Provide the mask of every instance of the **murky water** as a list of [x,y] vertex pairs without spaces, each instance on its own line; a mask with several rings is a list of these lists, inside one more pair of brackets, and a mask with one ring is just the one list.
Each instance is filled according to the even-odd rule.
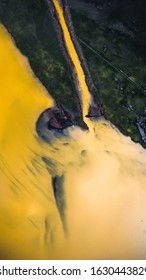
[[[53,105],[53,100],[32,73],[26,58],[20,54],[6,30],[1,25],[0,30],[0,90],[1,94],[0,113],[0,137],[1,141],[0,166],[1,195],[0,200],[0,255],[1,259],[97,259],[103,258],[108,259],[122,258],[131,259],[142,259],[146,258],[146,151],[138,144],[133,143],[130,138],[125,137],[107,121],[90,121],[91,131],[83,131],[78,127],[73,127],[67,130],[66,137],[56,138],[50,145],[42,141],[37,134],[35,128],[36,122],[42,111]],[[61,185],[65,202],[64,209],[64,220],[62,221],[54,196],[51,178],[56,176],[63,179]],[[44,164],[42,157],[46,159]],[[86,98],[83,93],[82,98]]]
[[[42,154],[45,149],[35,130],[35,123],[40,113],[46,108],[52,106],[53,102],[52,98],[48,96],[45,90],[34,76],[28,64],[27,59],[18,52],[11,39],[4,28],[0,26],[0,59],[1,63],[0,72],[0,90],[1,94],[0,125],[0,142],[1,148],[0,157],[1,181],[0,214],[0,252],[1,258],[36,258],[45,257],[45,249],[41,253],[42,247],[38,249],[38,243],[41,246],[45,228],[45,220],[49,216],[53,215],[53,222],[55,218],[59,220],[55,204],[51,190],[51,179],[49,174],[45,168],[41,158]],[[59,227],[60,235],[61,231]]]

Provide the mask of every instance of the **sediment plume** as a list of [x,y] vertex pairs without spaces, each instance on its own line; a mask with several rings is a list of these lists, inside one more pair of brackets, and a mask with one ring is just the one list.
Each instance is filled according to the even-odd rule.
[[[0,259],[146,259],[146,190],[145,186],[146,178],[146,151],[138,144],[133,143],[130,138],[123,135],[107,120],[91,121],[92,130],[85,131],[74,125],[66,128],[62,137],[52,136],[50,143],[42,140],[36,132],[36,123],[40,115],[45,111],[55,106],[55,102],[36,78],[32,72],[26,58],[20,54],[12,39],[4,27],[0,25],[0,92],[1,96],[0,111],[0,141],[1,145],[0,158],[0,189],[1,193],[0,200]],[[89,105],[85,95],[83,95],[84,113],[88,114]],[[82,76],[81,83],[86,82]],[[60,12],[61,20],[64,15]]]

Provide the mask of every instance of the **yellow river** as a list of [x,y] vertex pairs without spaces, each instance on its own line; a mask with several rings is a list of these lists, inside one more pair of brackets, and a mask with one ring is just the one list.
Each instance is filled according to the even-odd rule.
[[[0,259],[146,259],[146,151],[138,144],[133,143],[130,138],[124,136],[111,124],[107,121],[90,122],[93,128],[94,134],[89,131],[83,131],[78,127],[68,128],[69,137],[54,140],[52,144],[48,144],[39,138],[35,128],[37,119],[42,112],[53,105],[54,101],[32,72],[27,59],[17,49],[14,42],[4,27],[0,25],[0,93],[1,97],[0,108],[0,229]],[[83,102],[83,113],[86,111],[90,97],[87,92],[82,70],[73,48],[58,1],[53,0],[60,17],[61,22],[68,44],[79,78]],[[53,193],[51,176],[64,176],[65,213],[67,232],[65,234]],[[47,167],[42,160],[42,156],[48,158],[53,164],[53,170],[51,170],[52,164]],[[69,145],[64,145],[67,141]]]
[[55,7],[59,17],[60,25],[61,25],[64,37],[64,39],[69,55],[70,56],[75,68],[76,73],[78,82],[78,90],[80,93],[81,94],[83,119],[87,124],[90,128],[90,121],[84,116],[88,115],[89,104],[90,105],[92,101],[91,95],[85,80],[85,76],[82,68],[76,51],[72,41],[64,16],[63,11],[60,5],[58,0],[52,0],[53,3]]

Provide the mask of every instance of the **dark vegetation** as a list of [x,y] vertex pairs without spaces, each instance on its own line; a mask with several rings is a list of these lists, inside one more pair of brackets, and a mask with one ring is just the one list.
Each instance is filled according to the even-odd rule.
[[72,83],[71,74],[69,69],[58,45],[58,41],[55,32],[53,28],[52,23],[49,12],[46,7],[45,2],[41,0],[26,0],[22,1],[10,0],[0,0],[0,19],[5,26],[12,35],[15,40],[17,46],[21,51],[25,55],[29,58],[29,61],[32,68],[36,75],[41,81],[47,89],[50,95],[57,100],[72,112],[74,112],[75,119],[80,122],[80,115],[77,103],[75,96],[75,91]]
[[[88,64],[95,84],[99,90],[99,96],[104,106],[106,114],[106,118],[112,121],[124,134],[129,135],[137,142],[142,142],[136,124],[138,117],[142,116],[146,116],[146,96],[144,90],[140,90],[126,79],[124,76],[117,71],[111,68],[105,61],[101,59],[94,53],[84,45],[81,45],[86,58],[88,58]],[[89,20],[83,15],[72,12],[73,20],[77,35],[81,38],[102,56],[112,62],[116,66],[121,69],[144,89],[146,78],[146,62],[144,57],[137,53],[136,53],[132,42],[127,36],[122,34],[117,31],[113,31],[101,28],[96,25],[94,21]]]
[[[20,1],[12,0],[0,0],[0,20],[7,28],[14,38],[18,48],[28,57],[32,68],[36,75],[41,81],[51,95],[65,106],[68,110],[74,114],[76,123],[81,124],[81,116],[76,98],[76,94],[72,82],[71,74],[66,62],[60,50],[56,36],[52,24],[50,15],[43,0],[25,0]],[[145,147],[146,146],[142,140],[136,123],[138,118],[142,116],[146,116],[146,99],[144,91],[141,91],[115,70],[108,65],[94,53],[84,45],[82,45],[83,51],[91,72],[93,80],[98,89],[100,98],[104,106],[106,114],[106,118],[110,120],[125,134],[130,136],[134,141],[139,142]],[[142,47],[142,43],[137,44],[137,40],[131,39],[125,34],[100,26],[92,20],[87,18],[84,14],[72,11],[72,15],[75,29],[78,37],[83,40],[92,47],[95,51],[99,51],[101,55],[106,57],[122,70],[135,81],[144,88],[146,80],[146,57]]]

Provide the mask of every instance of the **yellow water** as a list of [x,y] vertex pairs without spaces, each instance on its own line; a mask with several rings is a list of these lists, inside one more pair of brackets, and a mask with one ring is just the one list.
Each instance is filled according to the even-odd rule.
[[[60,219],[56,210],[56,206],[54,201],[50,182],[51,178],[43,164],[41,157],[45,148],[38,137],[35,130],[35,123],[41,112],[53,105],[53,100],[35,77],[32,72],[25,57],[21,55],[14,45],[10,37],[2,25],[0,28],[0,92],[1,96],[0,109],[0,172],[1,170],[0,183],[1,192],[0,201],[0,256],[3,258],[23,258],[27,257],[34,258],[46,257],[46,251],[42,245],[45,233],[45,220],[52,216],[52,224],[58,221],[54,227],[59,227],[60,235],[60,239],[62,234],[62,226],[58,220]],[[47,252],[47,257],[53,254],[50,247],[50,252]]]
[[[77,127],[68,128],[69,137],[55,139],[50,145],[42,141],[36,133],[35,126],[37,120],[42,111],[53,105],[53,100],[33,74],[26,58],[20,54],[11,38],[4,28],[0,25],[0,93],[1,97],[0,108],[0,225],[0,259],[15,259],[117,259],[146,259],[146,151],[138,144],[133,143],[130,138],[125,137],[114,127],[106,121],[92,122],[94,133],[83,131]],[[51,176],[64,176],[63,188],[66,205],[65,210],[65,217],[67,232],[64,233],[61,219],[53,196]],[[42,160],[42,156],[47,158],[50,162],[47,167]]]
[[90,120],[85,117],[88,113],[89,106],[91,103],[91,95],[88,88],[85,80],[85,76],[83,70],[81,66],[80,61],[71,38],[64,16],[62,8],[60,5],[58,0],[52,0],[52,2],[53,2],[59,17],[59,19],[62,29],[66,46],[71,59],[74,65],[77,77],[78,87],[78,92],[80,92],[82,103],[82,107],[83,119],[86,124],[90,127]]

